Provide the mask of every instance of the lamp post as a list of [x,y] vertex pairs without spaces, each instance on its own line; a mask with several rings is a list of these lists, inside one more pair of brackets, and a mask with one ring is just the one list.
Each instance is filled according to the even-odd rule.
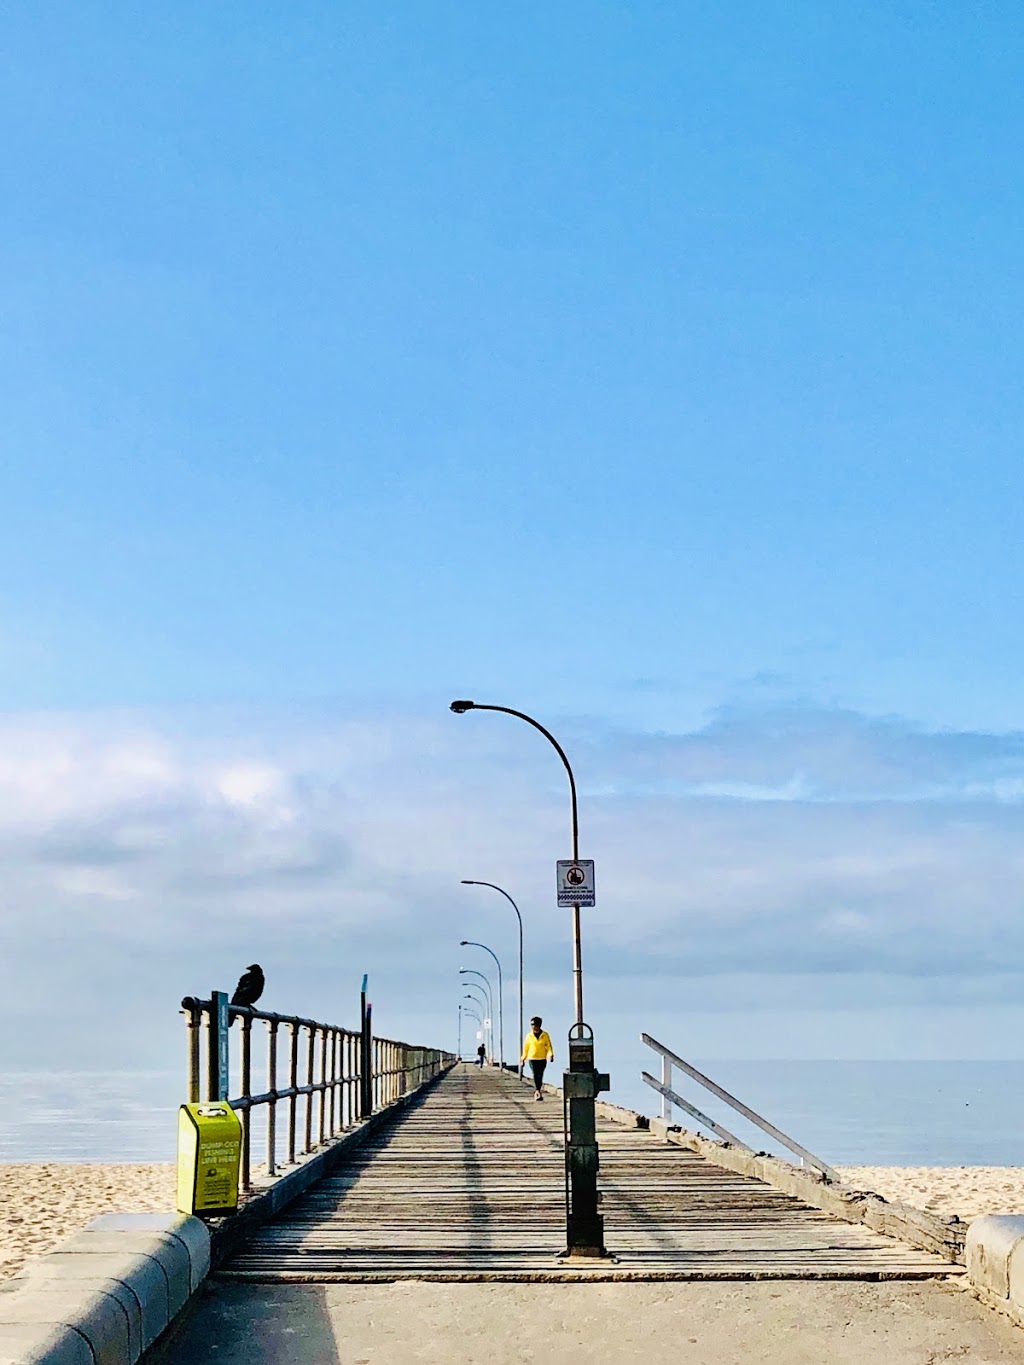
[[[491,984],[488,977],[484,974],[474,969],[459,969],[460,976],[467,975],[472,975],[478,977],[484,984],[487,995],[487,1005],[488,1011],[493,1021],[493,992]],[[474,983],[462,983],[465,984],[476,984]]]
[[[484,974],[466,969],[460,969],[460,977],[467,975],[475,975],[484,983],[484,990],[480,991],[483,998],[481,1002],[485,1012],[485,1025],[489,1030],[489,1051],[493,1054],[493,993],[490,981]],[[475,986],[477,990],[482,990],[476,982],[462,982],[464,986]]]
[[[471,1018],[476,1019],[480,1026],[480,1035],[483,1039],[484,1033],[483,1019],[479,1014],[463,1005],[460,1005],[460,1010]],[[477,998],[466,995],[465,999],[472,999],[475,1005]]]
[[[574,863],[579,861],[578,811],[576,785],[571,766],[564,750],[548,729],[526,713],[507,707],[478,703],[468,700],[455,700],[450,705],[451,712],[462,715],[471,710],[493,711],[511,715],[524,721],[544,735],[559,755],[567,773],[570,787],[572,840],[572,854]],[[574,988],[576,1023],[583,1024],[583,996],[580,907],[576,904],[573,908],[573,930]]]
[[[468,879],[462,879],[462,884],[466,885],[487,887],[500,893],[511,905],[516,915],[518,923],[519,941],[519,1046],[521,1050],[524,1036],[524,1000],[523,977],[523,926],[521,914],[516,903],[509,893],[499,886],[488,882]],[[522,1062],[519,1066],[520,1076],[522,1073]]]
[[486,945],[472,941],[462,940],[460,946],[475,946],[489,953],[495,962],[498,974],[499,1030],[499,1059],[500,1069],[504,1072],[503,1033],[503,992],[501,964],[496,954]]
[[[488,1046],[488,1053],[493,1054],[493,1030],[491,1026],[490,1009],[485,995],[481,988],[475,987],[479,994],[471,995],[467,993],[463,998],[471,1001],[475,1004],[480,1004],[484,1014],[482,1022],[485,1032],[485,1042]],[[476,983],[463,983],[464,986],[471,987]]]
[[[596,1095],[609,1087],[609,1076],[597,1072],[594,1063],[593,1030],[584,1022],[580,906],[573,904],[573,976],[576,1020],[568,1039],[569,1063],[563,1076],[566,1122],[566,1159],[567,1255],[573,1257],[605,1257],[603,1218],[598,1211],[597,1181],[599,1158],[596,1130]],[[569,779],[571,810],[572,854],[574,864],[579,862],[578,806],[575,779],[567,755],[550,731],[531,716],[509,707],[478,703],[464,699],[451,702],[450,711],[460,715],[472,710],[494,711],[516,717],[540,732],[558,753]]]
[[[484,1010],[486,1015],[490,1015],[490,1004],[487,998],[486,992],[476,982],[462,982],[461,984],[468,990],[474,990],[479,993],[472,997]],[[463,998],[470,998],[468,995]]]
[[458,1009],[458,1032],[457,1055],[460,1062],[462,1061],[462,1019],[463,1007],[460,1002]]

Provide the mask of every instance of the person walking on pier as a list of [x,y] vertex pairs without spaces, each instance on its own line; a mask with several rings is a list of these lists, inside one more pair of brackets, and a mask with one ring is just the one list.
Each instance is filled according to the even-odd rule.
[[521,1063],[529,1061],[535,1086],[535,1101],[543,1101],[543,1079],[547,1062],[554,1062],[554,1054],[550,1036],[542,1027],[542,1018],[534,1015],[531,1019],[530,1031],[525,1035],[522,1048]]
[[482,1068],[484,1068],[486,1056],[486,1047],[482,1042],[477,1049],[477,1065]]

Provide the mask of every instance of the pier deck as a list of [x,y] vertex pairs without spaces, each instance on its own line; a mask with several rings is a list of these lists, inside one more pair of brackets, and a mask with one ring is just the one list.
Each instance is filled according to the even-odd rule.
[[344,1165],[249,1239],[219,1275],[237,1281],[324,1283],[373,1280],[758,1279],[919,1279],[962,1274],[962,1268],[853,1224],[840,1221],[753,1179],[733,1174],[644,1130],[600,1120],[601,1186],[607,1248],[614,1259],[595,1265],[561,1261],[565,1219],[561,1105],[557,1099],[535,1104],[531,1090],[509,1075],[460,1064],[403,1114],[400,1120],[368,1141]]

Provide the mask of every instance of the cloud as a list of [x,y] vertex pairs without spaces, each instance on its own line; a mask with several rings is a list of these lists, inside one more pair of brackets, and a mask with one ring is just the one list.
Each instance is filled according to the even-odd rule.
[[[545,745],[520,727],[486,718],[408,713],[341,715],[328,711],[9,717],[0,726],[0,850],[5,868],[0,898],[0,1010],[13,1017],[44,995],[56,997],[46,1019],[55,1039],[73,1016],[120,1020],[161,1000],[173,1027],[174,1000],[218,980],[229,987],[240,966],[257,958],[270,966],[276,1008],[337,1016],[353,980],[372,969],[379,996],[396,1019],[453,1014],[459,938],[483,936],[514,966],[515,927],[507,906],[489,892],[459,886],[463,876],[493,881],[514,891],[526,920],[527,974],[538,999],[557,992],[569,958],[569,917],[554,907],[554,861],[568,850],[568,802],[563,770]],[[755,980],[763,1007],[793,1005],[795,980],[820,1009],[869,983],[886,1004],[950,998],[950,981],[966,999],[977,982],[1024,972],[1024,919],[1017,906],[1024,875],[1024,744],[1020,735],[928,733],[890,719],[797,708],[719,711],[701,731],[676,735],[629,734],[577,718],[556,723],[580,777],[582,852],[597,859],[598,906],[585,913],[585,961],[597,978],[660,989],[728,995],[737,979]]]
[[590,737],[595,759],[613,790],[648,789],[757,800],[855,801],[975,799],[1018,800],[1024,793],[1024,735],[925,731],[897,718],[864,716],[850,711],[791,705],[767,709],[720,707],[706,727],[692,734]]

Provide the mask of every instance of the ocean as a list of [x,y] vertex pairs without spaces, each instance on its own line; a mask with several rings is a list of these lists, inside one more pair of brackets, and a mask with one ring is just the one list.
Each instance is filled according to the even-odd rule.
[[[1024,1165],[1024,1061],[862,1061],[696,1061],[695,1065],[812,1152],[834,1165]],[[168,1162],[174,1160],[177,1105],[184,1099],[181,1071],[142,1072],[0,1073],[0,1162],[43,1161]],[[641,1066],[656,1072],[653,1053],[626,1066],[598,1060],[612,1069],[611,1101],[654,1115],[660,1113],[660,1098],[639,1079]],[[685,1098],[758,1150],[779,1150],[760,1133],[694,1083],[677,1076],[676,1089]],[[677,1112],[676,1121],[690,1128],[700,1126]]]

